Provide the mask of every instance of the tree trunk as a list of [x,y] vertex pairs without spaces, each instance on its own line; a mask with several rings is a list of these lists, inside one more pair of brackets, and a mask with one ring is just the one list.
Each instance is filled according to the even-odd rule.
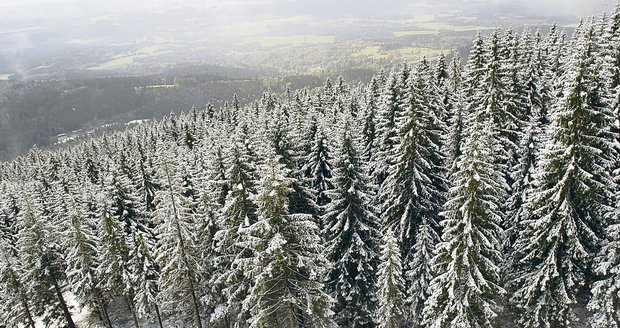
[[62,310],[67,321],[67,324],[68,328],[76,328],[76,326],[72,318],[69,310],[65,300],[62,294],[62,291],[56,279],[53,274],[49,276],[51,280],[59,302]]
[[154,304],[154,308],[155,308],[156,315],[160,328],[164,328],[163,325],[160,313],[159,308],[157,304]]
[[189,286],[192,299],[194,312],[196,317],[196,321],[198,328],[203,328],[202,325],[198,303],[195,293],[193,281],[193,272],[188,262],[185,252],[185,245],[180,226],[179,221],[179,212],[176,207],[174,197],[174,192],[172,188],[173,183],[166,165],[164,168],[166,173],[168,184],[168,189],[172,202],[177,237],[179,240],[181,251],[181,257],[184,265],[189,273],[188,277]]
[[[27,298],[23,291],[22,287],[18,279],[13,270],[9,268],[8,271],[12,280],[12,283],[16,288],[19,294],[20,301],[25,312],[28,320],[29,325],[31,328],[35,328],[35,323],[31,311],[30,311]],[[3,255],[7,264],[9,262],[7,254],[3,250]]]
[[100,308],[103,318],[102,318],[105,322],[107,324],[108,328],[113,328],[112,324],[105,305],[103,301],[99,292],[98,290],[96,293],[96,301],[98,304]]
[[193,286],[192,280],[190,276],[189,281],[190,279],[190,285],[191,295],[193,302],[193,306],[196,317],[197,323],[198,328],[203,328],[199,311],[198,303]]
[[138,320],[133,302],[131,298],[126,295],[124,297],[127,304],[129,308],[132,315],[132,318],[134,322],[134,324],[136,328],[140,328],[140,324]]
[[290,327],[291,328],[297,328],[298,325],[297,322],[295,315],[295,310],[292,305],[292,304],[289,303],[288,310],[288,316]]
[[20,291],[20,300],[25,311],[27,316],[29,325],[31,328],[35,328],[35,324],[26,299],[25,296],[21,290]]

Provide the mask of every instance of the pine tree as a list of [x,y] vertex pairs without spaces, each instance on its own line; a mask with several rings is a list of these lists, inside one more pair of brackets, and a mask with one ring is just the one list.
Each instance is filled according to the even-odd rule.
[[611,193],[616,186],[609,175],[610,161],[617,156],[610,142],[615,136],[610,132],[611,116],[606,98],[607,94],[605,85],[601,78],[601,67],[595,63],[596,50],[594,29],[590,27],[577,44],[579,48],[565,69],[567,73],[563,79],[563,97],[555,106],[551,134],[540,157],[540,162],[535,175],[534,188],[526,204],[527,216],[522,219],[525,227],[515,245],[515,285],[519,287],[512,299],[524,310],[519,324],[528,327],[567,327],[576,319],[571,306],[577,302],[577,293],[589,282],[592,270],[592,257],[598,252],[603,235],[602,226],[610,205]]
[[372,315],[375,301],[374,294],[376,279],[376,269],[378,258],[377,244],[378,240],[378,220],[374,213],[374,209],[370,205],[372,201],[365,171],[352,137],[348,120],[343,128],[333,177],[334,189],[328,193],[332,201],[326,208],[326,212],[322,219],[325,223],[326,254],[331,263],[331,268],[326,282],[327,288],[336,301],[334,310],[338,315],[337,323],[342,327],[371,327],[373,323]]
[[388,169],[390,165],[390,154],[394,145],[398,144],[398,135],[397,118],[400,112],[400,91],[398,82],[400,78],[393,71],[388,78],[384,89],[382,93],[378,113],[379,117],[376,130],[378,141],[377,150],[372,161],[372,165],[371,169],[374,174],[374,182],[377,186],[381,186],[388,175]]
[[[379,82],[377,77],[373,77],[367,86],[364,110],[361,118],[362,120],[362,138],[363,146],[362,157],[365,162],[369,163],[377,150],[377,145],[378,141],[377,136],[377,120],[376,116],[379,110],[379,104],[381,93]],[[372,177],[372,172],[369,173]]]
[[[601,277],[597,281],[593,283],[591,291],[592,297],[588,304],[588,308],[593,314],[589,321],[592,327],[597,328],[616,328],[620,327],[620,313],[618,310],[620,307],[620,223],[618,211],[617,211],[611,219],[606,231],[608,243],[602,247],[596,260],[596,265],[593,271]],[[620,204],[616,204],[617,209]]]
[[162,264],[161,273],[159,277],[160,297],[164,303],[170,305],[177,310],[184,311],[189,310],[185,307],[190,305],[197,327],[202,328],[201,309],[196,289],[197,273],[201,269],[195,253],[195,231],[193,227],[195,223],[195,202],[192,196],[193,192],[188,187],[187,170],[182,167],[186,162],[183,155],[178,153],[172,145],[161,153],[158,159],[159,171],[159,183],[162,187],[161,191],[155,197],[157,216],[160,224],[157,228],[158,243],[156,260]]
[[64,264],[60,246],[57,240],[58,235],[50,221],[50,216],[46,215],[39,200],[40,195],[43,191],[44,186],[34,183],[26,188],[19,220],[20,224],[17,245],[22,273],[21,277],[24,288],[34,292],[31,294],[36,315],[40,317],[46,325],[53,325],[64,321],[69,328],[76,328],[75,324],[72,318],[66,301],[63,295],[62,284],[64,277]]
[[388,229],[384,234],[381,249],[381,262],[379,266],[377,287],[378,295],[378,308],[376,312],[376,323],[378,328],[399,328],[403,326],[405,315],[404,303],[405,295],[404,290],[405,286],[405,282],[402,276],[403,268],[401,257],[401,251],[393,232]]
[[99,286],[100,278],[97,272],[98,263],[97,252],[97,246],[99,243],[94,225],[96,223],[89,220],[87,204],[82,200],[76,197],[72,199],[77,193],[67,195],[69,206],[67,220],[67,234],[64,240],[66,244],[65,248],[68,250],[66,261],[67,265],[66,272],[67,279],[81,306],[87,305],[98,310],[106,325],[111,328],[112,324],[109,317],[102,291]]
[[35,328],[35,319],[31,302],[31,297],[29,294],[29,290],[25,288],[20,278],[21,272],[19,269],[19,257],[17,257],[16,251],[4,238],[0,238],[0,299],[3,303],[0,306],[0,323],[7,327],[16,326],[27,326],[31,328]]
[[505,293],[500,284],[500,264],[502,260],[500,245],[502,215],[500,208],[506,187],[503,177],[494,160],[500,147],[492,134],[495,133],[487,115],[479,108],[469,125],[468,137],[457,165],[457,170],[452,177],[452,187],[442,215],[445,219],[440,223],[443,228],[442,242],[438,244],[433,262],[434,268],[438,275],[431,281],[431,294],[425,304],[423,326],[428,327],[493,327],[493,320],[497,316],[495,298]]
[[215,248],[216,256],[215,261],[216,271],[211,279],[217,291],[226,297],[226,319],[241,322],[246,320],[247,313],[241,313],[241,302],[246,298],[252,283],[244,278],[244,261],[249,261],[253,256],[253,251],[243,245],[248,239],[247,228],[257,221],[257,206],[254,200],[256,193],[256,172],[255,163],[245,146],[241,143],[236,142],[231,145],[230,151],[229,166],[226,176],[231,189],[226,199],[218,225],[219,230],[215,233]]
[[245,303],[251,314],[249,321],[251,327],[336,327],[331,318],[333,314],[330,309],[331,301],[330,297],[322,292],[323,287],[319,278],[323,272],[326,262],[322,257],[318,227],[314,224],[309,214],[288,214],[288,193],[292,192],[291,179],[287,177],[287,170],[273,152],[267,161],[258,197],[259,209],[259,219],[248,228],[252,237],[248,241],[248,246],[256,250],[256,256],[248,267],[247,276],[254,278],[255,282]]
[[[318,128],[315,137],[310,153],[305,162],[305,175],[310,181],[310,186],[315,196],[315,204],[321,208],[331,202],[329,195],[329,191],[334,188],[332,180],[333,175],[332,168],[332,156],[328,139],[322,128]],[[322,228],[323,221],[321,221],[319,226]]]
[[410,321],[418,323],[424,302],[429,292],[428,284],[433,275],[429,264],[432,258],[435,245],[438,240],[438,220],[446,189],[445,172],[443,162],[445,157],[441,151],[443,144],[442,135],[446,129],[439,116],[443,116],[443,105],[427,64],[424,59],[418,66],[416,71],[410,78],[407,92],[408,96],[401,121],[399,134],[401,142],[392,153],[394,165],[390,167],[389,175],[380,191],[380,196],[383,201],[382,215],[385,226],[397,233],[406,263],[407,277],[410,292],[408,302],[411,306],[409,313]]
[[[441,134],[445,129],[436,113],[441,112],[434,107],[442,105],[432,95],[428,73],[425,62],[422,62],[409,82],[408,98],[406,104],[406,111],[401,118],[399,136],[400,142],[390,155],[394,164],[390,167],[389,176],[380,190],[380,195],[384,202],[382,212],[384,224],[394,230],[399,236],[399,240],[403,249],[408,251],[413,245],[420,224],[425,217],[428,223],[435,226],[441,206],[446,183],[443,173],[443,162],[444,157],[440,150],[442,146]],[[405,259],[410,259],[411,253],[405,252]]]
[[448,107],[449,116],[447,124],[449,128],[447,136],[447,140],[445,144],[444,151],[447,157],[446,166],[449,170],[449,173],[453,173],[456,169],[456,164],[457,160],[462,153],[462,147],[464,136],[464,124],[466,117],[464,110],[465,104],[462,95],[462,77],[460,57],[457,52],[454,57],[450,65],[450,71],[449,92],[452,97]]
[[141,317],[150,317],[154,313],[160,327],[163,328],[163,325],[159,308],[159,302],[158,298],[159,292],[159,266],[152,253],[156,248],[152,243],[152,239],[139,230],[132,233],[132,247],[129,253],[129,261],[128,265],[131,273],[131,277],[130,281],[137,291],[134,297],[137,315]]

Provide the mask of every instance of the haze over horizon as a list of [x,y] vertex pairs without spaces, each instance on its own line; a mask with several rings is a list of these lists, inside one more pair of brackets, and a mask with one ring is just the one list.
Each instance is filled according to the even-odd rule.
[[525,0],[490,0],[456,1],[443,0],[431,1],[426,0],[416,1],[394,0],[389,1],[353,0],[341,0],[336,2],[327,0],[237,0],[229,1],[207,0],[203,1],[181,0],[140,0],[129,2],[120,0],[100,1],[58,0],[24,0],[19,2],[5,2],[0,4],[5,19],[45,18],[61,18],[84,17],[132,12],[157,13],[182,10],[196,10],[200,13],[220,14],[241,19],[247,16],[263,15],[283,16],[306,15],[371,18],[386,16],[406,16],[416,13],[408,13],[409,10],[426,11],[425,14],[457,9],[469,12],[486,12],[493,10],[518,9],[524,13],[550,17],[557,16],[579,17],[599,14],[603,11],[611,11],[615,1],[605,0],[584,1],[580,0],[543,0],[539,1]]
[[[258,58],[256,51],[281,46],[304,46],[330,43],[336,45],[343,41],[357,40],[361,42],[400,38],[398,42],[434,36],[449,30],[457,33],[503,27],[542,26],[557,22],[566,27],[572,26],[581,18],[613,10],[614,1],[546,0],[476,0],[472,1],[428,0],[413,1],[399,0],[385,1],[355,0],[236,0],[228,1],[208,0],[202,1],[180,0],[94,1],[72,0],[24,0],[0,2],[4,18],[0,25],[0,76],[29,76],[33,68],[53,66],[57,72],[69,69],[75,71],[113,67],[123,68],[141,58],[150,58],[152,62],[173,62],[210,59],[212,63],[225,64],[232,59],[239,64],[238,54],[248,54],[253,59]],[[452,47],[448,39],[441,47]],[[446,39],[440,35],[436,39]]]

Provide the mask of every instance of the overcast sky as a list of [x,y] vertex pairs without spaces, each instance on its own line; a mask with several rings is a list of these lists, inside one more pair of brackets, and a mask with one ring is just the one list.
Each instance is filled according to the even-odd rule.
[[576,16],[593,15],[612,8],[615,0],[456,0],[104,0],[0,0],[0,9],[5,17],[15,19],[26,18],[63,18],[105,15],[123,12],[148,11],[164,11],[183,8],[204,11],[208,14],[215,13],[222,14],[236,18],[242,18],[248,15],[263,15],[268,14],[276,16],[301,15],[348,17],[371,17],[392,16],[396,14],[407,15],[409,10],[419,10],[426,7],[429,11],[439,11],[448,10],[452,7],[464,8],[469,10],[514,7],[544,16]]

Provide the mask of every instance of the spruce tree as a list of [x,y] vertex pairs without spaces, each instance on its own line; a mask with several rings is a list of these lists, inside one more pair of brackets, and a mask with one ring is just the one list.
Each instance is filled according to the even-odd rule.
[[82,308],[86,305],[98,310],[105,324],[111,328],[112,324],[109,317],[104,296],[100,287],[100,277],[97,271],[98,264],[97,247],[99,243],[95,228],[95,224],[88,215],[88,204],[83,200],[77,197],[77,193],[67,195],[69,206],[67,217],[66,237],[64,238],[65,247],[68,251],[66,258],[67,265],[66,272],[67,279]]
[[46,325],[58,324],[63,321],[70,328],[76,328],[66,300],[63,295],[64,267],[63,257],[58,240],[58,232],[52,225],[50,216],[46,215],[39,198],[44,186],[38,183],[33,183],[25,188],[25,193],[19,219],[19,229],[17,246],[22,272],[21,278],[25,289],[32,291],[32,301],[36,309],[35,314],[39,316]]
[[606,234],[608,241],[601,249],[596,259],[596,264],[593,271],[598,275],[599,279],[593,283],[591,290],[592,296],[588,304],[588,309],[592,312],[592,316],[589,320],[590,325],[595,328],[616,328],[620,327],[620,289],[620,213],[617,209],[620,204],[616,203],[616,213],[610,218],[609,223],[606,229]]
[[444,152],[447,157],[446,162],[446,166],[452,174],[456,169],[456,163],[462,152],[462,146],[464,138],[465,121],[467,116],[465,109],[465,103],[463,99],[461,61],[460,56],[456,53],[450,65],[450,69],[449,92],[451,96],[448,108],[449,116],[447,123],[448,128],[447,139],[444,148]]
[[7,327],[16,326],[26,326],[30,328],[35,328],[35,317],[33,311],[33,306],[31,303],[31,297],[29,291],[24,285],[20,278],[21,274],[19,263],[20,258],[17,257],[16,250],[4,239],[0,237],[0,299],[3,303],[0,306],[0,323]]
[[258,220],[248,228],[250,235],[247,246],[255,249],[256,255],[248,265],[246,275],[253,278],[255,282],[250,291],[249,297],[244,303],[251,314],[249,321],[250,327],[336,327],[332,320],[331,301],[329,296],[323,293],[320,278],[323,273],[326,262],[322,255],[318,228],[309,214],[288,214],[288,193],[292,192],[291,183],[287,169],[280,163],[280,159],[272,151],[265,165],[258,198]]
[[457,170],[452,177],[452,184],[441,222],[443,228],[442,239],[436,249],[436,255],[433,260],[434,269],[437,275],[431,282],[431,295],[426,301],[423,313],[423,326],[435,328],[450,326],[461,327],[493,327],[496,315],[496,298],[505,293],[500,284],[500,264],[502,260],[500,245],[502,214],[500,208],[506,188],[502,173],[496,163],[497,153],[501,147],[493,136],[495,132],[488,116],[484,115],[483,109],[479,109],[469,123],[468,138],[463,147],[463,153],[457,162]]
[[603,235],[604,217],[608,214],[611,196],[616,184],[609,175],[611,162],[617,155],[611,143],[615,136],[610,130],[612,120],[607,101],[607,89],[601,78],[601,67],[595,62],[596,48],[594,29],[590,27],[580,38],[577,50],[564,70],[562,97],[555,107],[551,133],[541,154],[532,192],[526,204],[527,214],[522,220],[525,226],[515,245],[515,285],[519,287],[512,299],[524,310],[519,323],[526,327],[566,327],[576,320],[572,307],[577,301],[577,295],[590,281],[592,274],[592,258],[599,250]]
[[[442,143],[441,136],[445,129],[437,115],[442,104],[433,97],[432,81],[429,80],[427,63],[423,62],[418,66],[418,70],[410,79],[407,92],[406,110],[401,118],[399,136],[400,142],[390,154],[393,164],[390,168],[388,177],[380,191],[381,198],[384,202],[382,212],[384,224],[395,231],[399,236],[399,241],[404,250],[410,250],[415,242],[419,226],[424,218],[436,229],[438,214],[444,201],[443,193],[446,188],[443,165],[444,156],[441,152]],[[411,260],[412,253],[406,251],[404,255],[406,260]]]
[[[322,209],[326,205],[331,202],[329,193],[334,187],[332,180],[333,176],[332,162],[333,160],[331,152],[330,142],[322,128],[318,128],[313,143],[310,153],[306,159],[305,168],[305,175],[309,180],[310,186],[315,196],[315,202],[318,207]],[[324,223],[321,219],[319,227],[322,228]]]
[[252,282],[244,277],[244,261],[249,261],[253,256],[253,251],[243,244],[248,240],[247,228],[257,221],[257,206],[255,202],[256,188],[256,170],[254,160],[243,143],[234,142],[229,151],[228,169],[226,173],[227,183],[231,186],[218,223],[218,230],[215,234],[215,257],[214,262],[216,269],[211,280],[217,291],[225,296],[227,320],[242,322],[246,320],[247,314],[242,312],[241,303],[248,295]]
[[332,201],[328,205],[323,220],[325,224],[324,234],[326,242],[326,254],[331,263],[326,283],[328,290],[335,300],[334,312],[338,313],[337,322],[341,327],[370,327],[374,324],[372,316],[375,300],[374,295],[376,280],[376,270],[378,258],[378,220],[374,213],[374,209],[370,206],[372,199],[365,170],[350,130],[349,122],[345,121],[339,144],[333,179],[334,189],[328,193]]
[[155,317],[160,327],[163,328],[158,298],[159,292],[159,266],[153,254],[157,246],[152,243],[152,239],[139,230],[132,233],[132,247],[129,253],[129,260],[128,264],[131,274],[130,283],[136,290],[134,299],[137,315],[143,318]]
[[158,160],[158,181],[162,188],[156,195],[155,199],[157,216],[159,223],[157,229],[158,243],[156,260],[162,265],[159,279],[160,297],[165,303],[182,312],[191,312],[195,318],[194,323],[200,328],[202,327],[201,308],[196,290],[197,272],[201,269],[195,253],[195,207],[192,190],[188,188],[187,171],[183,166],[187,165],[183,155],[178,153],[173,147],[162,151]]
[[398,144],[398,134],[397,119],[400,114],[400,89],[398,84],[400,77],[393,71],[387,79],[386,84],[382,93],[378,113],[378,119],[376,131],[378,140],[377,149],[371,162],[371,170],[374,174],[373,181],[377,186],[381,186],[388,175],[388,169],[391,164],[391,158],[390,154],[394,145]]
[[388,229],[384,234],[382,240],[380,261],[378,272],[377,294],[378,300],[378,307],[376,313],[376,325],[380,328],[399,328],[403,326],[405,317],[404,298],[405,300],[405,282],[402,275],[403,269],[401,258],[401,252],[397,239],[392,231]]

